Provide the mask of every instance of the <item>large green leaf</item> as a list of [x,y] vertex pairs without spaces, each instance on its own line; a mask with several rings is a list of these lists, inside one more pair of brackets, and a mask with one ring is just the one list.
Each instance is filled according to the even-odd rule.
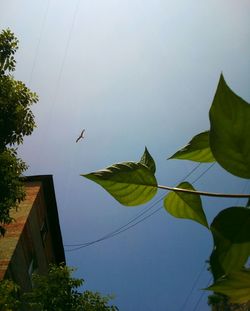
[[[169,193],[164,200],[164,207],[169,213],[175,217],[180,218],[190,219],[195,221],[203,225],[208,228],[207,220],[204,212],[202,206],[201,200],[199,195],[174,191]],[[191,190],[195,190],[190,183],[186,182],[182,182],[176,187],[179,188],[187,189]]]
[[250,254],[250,209],[245,207],[230,207],[222,211],[216,216],[211,225],[211,230],[213,235],[215,247],[210,259],[211,269],[216,280],[217,279],[224,274],[227,274],[234,270],[238,270],[244,266]]
[[189,160],[197,162],[214,162],[215,160],[210,148],[209,141],[209,131],[205,131],[193,137],[189,143],[174,154],[168,159],[178,159]]
[[247,271],[239,271],[230,273],[226,278],[219,280],[209,287],[206,289],[219,293],[226,295],[230,298],[230,302],[233,303],[238,303],[240,304],[245,303],[250,301],[250,272],[246,270]]
[[83,174],[82,176],[91,180],[97,183],[103,187],[107,191],[119,202],[124,205],[129,206],[133,206],[146,203],[148,201],[153,198],[157,191],[157,182],[155,177],[151,170],[148,167],[141,163],[129,162],[124,162],[113,165],[105,169],[87,174]]
[[156,168],[155,163],[152,157],[146,147],[145,146],[145,150],[143,155],[140,160],[140,163],[148,167],[153,174],[155,174]]
[[244,178],[250,178],[250,105],[245,101],[234,93],[227,85],[222,74],[221,76],[209,114],[211,127],[210,130],[210,146],[213,154],[217,162],[227,171],[237,176]]

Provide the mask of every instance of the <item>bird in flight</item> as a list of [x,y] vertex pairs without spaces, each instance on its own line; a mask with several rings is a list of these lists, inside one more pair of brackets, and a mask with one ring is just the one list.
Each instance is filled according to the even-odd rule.
[[85,130],[84,128],[81,133],[77,139],[76,140],[76,144],[79,140],[84,138],[84,134]]

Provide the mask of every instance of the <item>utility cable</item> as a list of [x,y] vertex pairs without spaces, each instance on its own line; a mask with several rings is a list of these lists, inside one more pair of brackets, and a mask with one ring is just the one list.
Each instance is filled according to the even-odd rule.
[[203,273],[206,266],[206,262],[202,267],[199,273],[195,279],[186,298],[184,302],[181,306],[179,310],[180,311],[185,310],[185,308],[190,298],[192,293],[193,293],[193,291],[198,283],[199,280],[202,274]]
[[192,183],[193,184],[194,184],[204,175],[217,163],[215,162],[213,162],[213,163],[209,165],[207,169],[202,172]]
[[[185,308],[196,286],[197,285],[200,278],[202,274],[203,273],[206,266],[206,262],[200,271],[198,275],[194,281],[186,298],[184,302],[181,306],[179,310],[180,311],[185,310]],[[213,167],[216,162],[214,162],[205,170],[196,178],[194,180],[192,183],[193,184],[195,183],[203,176]],[[202,298],[198,299],[201,300],[201,299]],[[197,305],[198,307],[198,304]]]
[[[127,223],[124,225],[115,230],[110,233],[105,235],[101,238],[97,240],[93,241],[94,242],[98,242],[103,240],[110,236],[114,236],[113,235],[129,225],[152,209],[156,204],[160,202],[165,195],[164,193],[156,202],[155,202],[141,212],[140,212]],[[196,170],[197,170],[200,165],[200,163],[194,167],[183,179],[184,180],[190,176]],[[86,242],[88,243],[72,244],[65,244],[64,246],[68,247],[71,246],[71,247],[78,246],[83,246],[90,243],[91,243],[92,246],[92,242]],[[160,210],[159,208],[157,211]]]
[[35,65],[37,61],[39,48],[40,48],[41,41],[43,32],[44,32],[45,23],[47,18],[48,13],[50,4],[50,0],[48,0],[46,6],[43,18],[41,25],[40,33],[39,35],[38,42],[36,46],[35,52],[35,56],[33,60],[32,66],[29,79],[29,85],[30,85],[32,80],[35,67]]
[[[89,246],[107,239],[115,236],[131,228],[150,217],[154,214],[162,209],[162,206],[153,212],[148,215],[144,217],[140,220],[133,224],[132,223],[151,210],[154,206],[160,202],[165,195],[165,194],[152,204],[146,209],[141,212],[136,216],[132,218],[129,222],[115,230],[111,232],[96,240],[94,240],[90,242],[74,244],[66,244],[63,246],[68,247],[73,247],[73,248],[64,251],[72,251]],[[193,173],[197,170],[201,163],[198,163],[182,180],[186,179]],[[196,180],[195,181],[195,182],[203,176],[205,174],[200,174]],[[213,166],[211,165],[207,170],[206,168],[206,172]]]
[[56,83],[54,95],[54,100],[53,98],[52,103],[49,114],[49,121],[50,121],[52,114],[52,109],[55,103],[57,98],[58,90],[61,80],[66,59],[68,52],[69,47],[72,35],[72,34],[75,24],[76,17],[77,15],[80,2],[80,0],[77,0],[73,14],[72,20],[68,34],[67,41],[66,39],[66,44],[62,60],[61,65],[59,71],[58,77]]
[[[194,282],[186,299],[183,304],[179,310],[179,311],[184,310],[185,310],[184,308],[186,305],[195,287],[198,282],[199,278],[200,278],[204,268],[205,268],[206,265],[206,263],[200,272],[197,278]],[[195,311],[197,308],[205,292],[204,292],[202,293],[201,293],[200,297],[195,306],[195,309],[192,311]],[[212,166],[211,164],[210,167],[200,175],[199,176],[193,183],[197,181],[200,178],[206,173],[208,169],[209,169],[215,164],[214,162]],[[244,182],[243,188],[241,192],[242,193],[244,193],[246,191],[248,184],[249,181],[248,180],[245,184]],[[235,205],[237,206],[239,199],[240,198],[238,198]],[[208,284],[206,285],[208,285],[211,280],[211,278],[210,277]]]
[[[101,238],[94,241],[93,242],[99,241],[107,238],[108,237],[112,236],[118,232],[119,232],[126,227],[142,216],[147,212],[150,210],[163,199],[162,198],[161,196],[159,199],[152,204],[145,210],[140,212],[139,214],[134,217],[128,222],[124,225],[105,235]],[[73,244],[66,244],[63,246],[83,246],[87,244],[89,244],[89,242],[85,243]],[[92,243],[91,241],[90,243]]]
[[94,241],[87,243],[84,245],[74,248],[66,250],[65,251],[69,252],[81,249],[89,246],[101,241],[108,239],[126,231],[130,229],[150,217],[157,212],[163,208],[161,207],[159,207],[159,208],[155,210],[151,213],[148,215],[144,217],[138,221],[125,228],[122,230],[120,230],[115,233],[107,235],[107,236]]
[[[148,215],[144,217],[140,220],[133,224],[132,223],[139,218],[144,215],[150,210],[157,204],[161,201],[165,194],[152,204],[145,210],[141,212],[136,216],[129,221],[129,222],[115,230],[111,232],[96,240],[94,240],[90,242],[74,244],[66,244],[63,246],[68,247],[74,247],[64,251],[68,252],[73,251],[83,248],[84,248],[97,243],[105,240],[115,236],[131,228],[145,220],[153,215],[162,209],[162,206]],[[188,177],[196,170],[197,170],[200,165],[200,163],[199,163],[183,178],[184,180]],[[195,181],[196,182],[206,173],[201,173]],[[209,168],[204,172],[207,172],[213,165],[213,164],[209,166]]]
[[[205,294],[205,290],[204,289],[201,293],[199,298],[197,302],[194,307],[193,311],[196,311],[201,301],[201,300]],[[208,286],[212,279],[212,277],[210,277],[207,283],[206,288]]]
[[186,176],[182,178],[180,182],[183,182],[184,181],[190,176],[199,168],[202,163],[201,162],[197,164]]

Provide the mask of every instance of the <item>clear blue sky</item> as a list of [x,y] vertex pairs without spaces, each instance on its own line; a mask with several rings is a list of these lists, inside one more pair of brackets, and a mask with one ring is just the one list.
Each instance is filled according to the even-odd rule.
[[[157,163],[157,177],[160,184],[174,186],[196,165],[190,162],[166,159],[198,133],[209,129],[208,114],[221,71],[232,89],[246,100],[250,102],[250,20],[250,2],[246,0],[175,1],[163,0],[36,0],[2,0],[0,4],[0,29],[10,27],[20,41],[20,48],[17,55],[17,69],[14,75],[39,95],[41,101],[33,107],[37,128],[20,149],[20,154],[30,166],[27,175],[53,174],[63,239],[65,244],[85,243],[95,240],[126,224],[137,215],[150,207],[152,203],[139,207],[127,208],[120,205],[96,184],[82,178],[80,174],[103,168],[115,162],[139,159],[146,145]],[[207,297],[200,289],[208,286],[210,275],[203,266],[211,251],[212,239],[204,227],[190,221],[175,219],[163,210],[160,202],[148,212],[160,209],[154,215],[130,229],[112,238],[74,252],[66,252],[67,264],[78,268],[76,275],[86,280],[86,288],[116,295],[114,302],[123,311],[184,311],[208,310]],[[244,179],[237,179],[223,172],[218,166],[213,166],[195,185],[199,190],[235,192],[248,191]],[[221,208],[240,203],[240,201],[204,199],[205,209],[210,222]],[[86,138],[76,145],[75,141],[82,128],[86,128]],[[208,167],[204,165],[188,179],[192,182]]]

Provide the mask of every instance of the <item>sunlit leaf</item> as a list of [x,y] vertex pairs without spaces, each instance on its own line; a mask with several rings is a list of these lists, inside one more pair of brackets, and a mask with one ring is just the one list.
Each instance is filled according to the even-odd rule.
[[80,175],[91,180],[97,183],[103,187],[107,191],[119,202],[124,205],[129,206],[133,206],[146,203],[148,201],[153,198],[157,191],[157,183],[156,179],[154,175],[150,169],[144,165],[140,163],[130,162],[125,162],[123,163],[115,164],[105,169],[87,174]]
[[227,85],[222,75],[221,76],[209,114],[211,127],[210,132],[210,146],[213,154],[217,162],[227,171],[237,176],[245,178],[250,178],[250,105],[245,101],[234,93]]
[[215,160],[210,148],[209,141],[209,131],[207,131],[199,134],[192,138],[190,142],[185,146],[182,148],[169,158],[170,159],[178,159],[189,160],[197,162],[214,162]]
[[[164,202],[164,207],[169,213],[175,217],[180,218],[190,219],[195,221],[207,227],[208,225],[205,214],[202,208],[202,203],[199,195],[192,194],[188,193],[179,192],[175,191],[176,192],[171,192],[165,197]],[[186,182],[182,182],[176,187],[179,188],[187,189],[191,190],[195,190],[190,183]]]
[[250,272],[246,270],[247,271],[239,271],[230,273],[226,278],[219,280],[209,287],[208,286],[207,290],[211,290],[215,292],[223,294],[229,297],[230,297],[230,302],[233,303],[238,303],[240,304],[245,303],[250,301]]
[[212,271],[216,279],[225,273],[228,273],[234,270],[238,270],[244,266],[250,254],[250,209],[243,207],[231,207],[222,211],[216,216],[211,225],[211,230],[213,235],[215,248],[212,254],[210,262]]
[[145,150],[143,155],[140,160],[140,163],[148,167],[150,171],[154,174],[155,174],[156,168],[155,163],[152,157],[148,151],[146,147],[145,146]]

